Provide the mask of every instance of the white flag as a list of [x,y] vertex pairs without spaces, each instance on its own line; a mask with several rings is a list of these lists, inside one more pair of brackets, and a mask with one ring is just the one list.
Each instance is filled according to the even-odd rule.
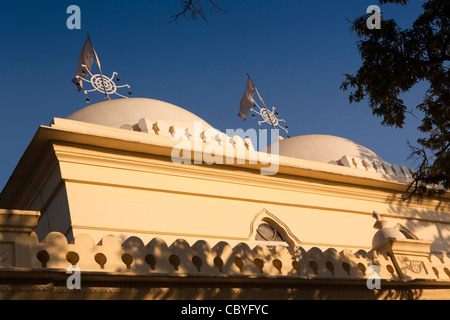
[[79,59],[78,63],[77,76],[71,81],[77,85],[79,91],[81,91],[83,87],[81,78],[86,78],[88,75],[88,71],[84,68],[86,68],[90,71],[92,67],[94,60],[94,56],[98,66],[100,69],[100,63],[98,59],[97,55],[93,47],[89,35],[82,49]]
[[240,102],[240,111],[238,115],[244,119],[244,121],[246,120],[248,112],[254,105],[254,103],[253,96],[256,88],[252,81],[250,77],[248,77],[246,88]]

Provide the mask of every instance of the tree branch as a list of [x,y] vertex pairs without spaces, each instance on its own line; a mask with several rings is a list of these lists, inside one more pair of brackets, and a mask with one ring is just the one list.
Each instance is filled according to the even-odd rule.
[[[182,4],[183,8],[180,12],[172,16],[170,22],[177,22],[180,16],[185,16],[189,15],[192,20],[196,20],[198,16],[208,25],[208,21],[206,15],[203,9],[202,2],[204,0],[179,0]],[[206,0],[212,5],[211,9],[218,10],[218,11],[227,12],[217,5],[215,0]]]

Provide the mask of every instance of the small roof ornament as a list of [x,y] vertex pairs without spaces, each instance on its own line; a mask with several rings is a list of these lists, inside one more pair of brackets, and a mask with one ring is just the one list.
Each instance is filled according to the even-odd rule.
[[380,230],[387,226],[387,220],[381,217],[381,214],[375,211],[373,211],[373,216],[376,220],[376,221],[373,227],[376,229]]
[[[129,84],[118,86],[114,81],[114,77],[116,77],[116,81],[120,81],[117,72],[113,72],[111,78],[105,77],[102,72],[99,59],[88,34],[87,39],[83,47],[79,58],[77,75],[73,78],[72,82],[76,85],[79,91],[83,91],[83,81],[92,85],[93,89],[84,91],[87,103],[91,102],[87,93],[96,91],[105,93],[106,100],[110,100],[110,95],[115,94],[123,98],[127,98],[127,97],[118,93],[116,89],[125,87],[129,89],[128,95],[132,95]],[[95,60],[99,70],[99,74],[93,74],[91,71]],[[85,79],[90,76],[89,80]]]
[[[274,130],[278,132],[280,128],[286,133],[288,138],[290,138],[287,125],[285,120],[278,117],[280,115],[274,106],[271,111],[267,108],[256,87],[248,74],[247,75],[248,77],[246,87],[243,95],[240,101],[240,110],[238,116],[246,120],[248,112],[251,111],[252,113],[252,117],[255,118],[257,113],[262,119],[261,121],[257,121],[262,130],[262,124],[266,123],[272,126]],[[254,92],[256,92],[263,106],[264,107],[260,107],[253,98]],[[279,141],[283,138],[279,134]],[[284,122],[284,126],[280,124]]]
[[390,239],[396,240],[403,239],[407,239],[400,231],[396,229],[391,227],[387,227],[387,220],[381,217],[381,214],[373,210],[373,217],[377,220],[373,226],[373,227],[379,230],[375,234],[372,240],[372,248],[375,249],[379,248],[383,244],[385,240]]

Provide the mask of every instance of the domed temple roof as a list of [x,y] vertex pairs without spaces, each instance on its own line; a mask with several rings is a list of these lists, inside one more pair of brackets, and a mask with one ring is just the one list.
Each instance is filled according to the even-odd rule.
[[[70,115],[66,119],[152,134],[174,138],[193,139],[208,141],[217,141],[220,145],[240,146],[249,150],[255,150],[250,139],[236,135],[231,137],[217,130],[198,116],[184,109],[169,103],[157,100],[144,98],[126,98],[106,101],[90,105]],[[283,139],[269,146],[261,152],[277,153],[281,156],[337,165],[402,177],[410,179],[412,175],[412,170],[405,167],[387,163],[373,151],[359,144],[347,139],[331,135],[317,134],[310,134]],[[274,149],[278,146],[278,152]]]
[[[334,163],[339,162],[344,155],[352,158],[356,157],[362,159],[366,159],[372,161],[384,162],[384,160],[375,153],[369,149],[348,139],[330,135],[314,134],[306,135],[298,136],[286,139],[280,140],[278,144],[280,155],[290,157],[314,161],[326,163]],[[270,153],[271,146],[267,149]]]
[[213,127],[194,114],[184,109],[169,103],[157,100],[144,98],[130,98],[128,99],[115,99],[93,104],[78,111],[67,117],[67,119],[80,121],[95,124],[119,128],[123,128],[127,126],[133,126],[143,119],[147,119],[156,122],[156,121],[165,122],[169,127],[172,126],[176,128],[192,129],[195,121],[201,122],[204,130],[210,129]]

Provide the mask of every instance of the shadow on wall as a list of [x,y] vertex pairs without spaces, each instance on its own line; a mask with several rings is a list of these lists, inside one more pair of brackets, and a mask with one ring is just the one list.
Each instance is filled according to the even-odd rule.
[[[70,245],[62,234],[52,233],[40,244],[33,233],[30,238],[30,267],[37,271],[50,271],[62,273],[58,298],[70,299],[76,297],[135,299],[344,299],[400,299],[421,298],[421,290],[392,286],[401,281],[388,257],[373,251],[368,252],[361,250],[355,253],[349,250],[339,252],[334,249],[329,249],[323,252],[316,247],[307,251],[297,246],[291,253],[285,246],[269,247],[259,245],[251,249],[248,245],[241,243],[232,248],[227,242],[220,242],[212,248],[206,241],[197,241],[191,246],[183,239],[177,240],[169,246],[157,237],[145,245],[140,238],[132,237],[121,243],[117,237],[111,236],[104,237],[100,243],[95,244],[90,236],[79,234]],[[75,265],[81,269],[82,286],[90,288],[71,291],[64,288],[65,271],[70,265]],[[374,265],[380,268],[381,290],[369,290],[366,281],[374,276],[369,272],[369,267]],[[91,287],[100,287],[104,288],[90,291]]]
[[389,220],[390,224],[394,224],[391,220],[399,221],[400,224],[409,230],[421,240],[431,241],[431,252],[435,254],[440,254],[445,256],[449,254],[450,232],[450,226],[449,222],[450,214],[450,202],[438,197],[432,199],[424,198],[418,202],[416,199],[402,200],[402,193],[393,193],[385,200],[389,205],[387,212],[381,214]]

